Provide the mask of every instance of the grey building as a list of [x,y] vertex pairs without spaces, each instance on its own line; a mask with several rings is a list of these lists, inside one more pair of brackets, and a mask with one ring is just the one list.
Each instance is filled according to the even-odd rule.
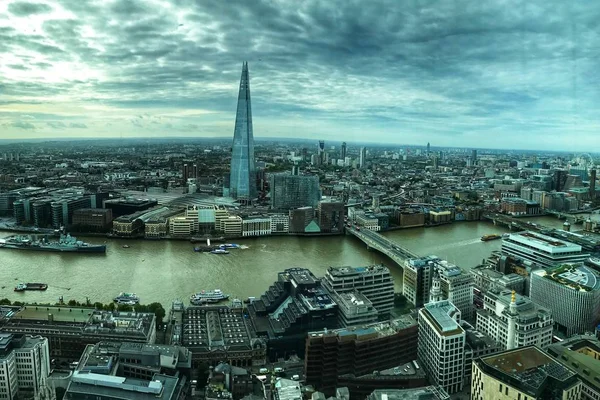
[[248,66],[247,61],[243,65],[240,83],[236,117],[233,142],[229,186],[229,195],[235,199],[244,200],[251,200],[255,198],[257,194],[256,181],[256,170],[254,152],[254,144],[251,105]]
[[280,174],[273,174],[270,179],[271,199],[271,208],[279,210],[286,210],[308,206],[315,207],[318,205],[320,198],[319,177],[315,176]]

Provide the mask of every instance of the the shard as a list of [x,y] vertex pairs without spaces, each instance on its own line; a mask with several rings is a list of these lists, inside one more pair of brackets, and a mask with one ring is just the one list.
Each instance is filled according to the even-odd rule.
[[248,65],[246,61],[243,64],[239,90],[236,118],[233,142],[229,185],[230,187],[229,194],[233,199],[250,201],[257,197],[254,148],[252,120]]

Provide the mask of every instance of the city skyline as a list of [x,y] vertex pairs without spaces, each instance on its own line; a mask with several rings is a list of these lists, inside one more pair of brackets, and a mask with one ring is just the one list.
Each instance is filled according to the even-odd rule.
[[155,2],[154,7],[131,1],[85,3],[65,1],[9,1],[0,3],[0,75],[0,138],[5,139],[52,138],[156,137],[231,137],[235,92],[239,63],[247,59],[253,69],[253,84],[261,89],[255,93],[255,125],[257,138],[288,137],[354,142],[366,138],[381,143],[416,144],[431,142],[435,146],[590,151],[600,125],[597,109],[595,45],[600,35],[597,24],[600,8],[591,4],[565,4],[559,1],[536,1],[521,5],[499,2],[474,5],[469,2],[436,3],[431,5],[394,7],[395,3],[382,0],[365,4],[348,2],[332,3],[306,2],[299,9],[294,2],[242,2],[238,4],[176,0]]

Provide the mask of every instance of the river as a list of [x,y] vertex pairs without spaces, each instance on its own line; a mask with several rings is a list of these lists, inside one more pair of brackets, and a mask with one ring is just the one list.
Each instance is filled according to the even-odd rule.
[[[167,308],[175,298],[186,300],[192,293],[205,289],[219,289],[241,299],[251,296],[260,296],[277,278],[277,272],[292,267],[307,267],[318,277],[323,276],[328,266],[358,266],[382,262],[391,268],[397,290],[401,290],[403,271],[388,258],[375,251],[368,251],[361,241],[351,236],[307,237],[283,237],[279,236],[239,240],[235,242],[249,246],[243,250],[232,250],[228,256],[193,252],[193,245],[185,241],[106,240],[108,247],[106,255],[48,253],[7,250],[0,251],[0,298],[30,302],[57,302],[62,295],[65,302],[71,299],[107,303],[121,291],[138,293],[143,303],[160,302]],[[480,237],[485,234],[507,232],[504,228],[485,222],[459,222],[449,225],[427,228],[417,228],[383,233],[390,239],[420,255],[434,254],[466,269],[475,266],[492,251],[500,248],[501,240],[481,242]],[[46,292],[13,292],[17,282],[42,282],[50,285]],[[531,221],[544,225],[559,228],[563,222],[550,217],[541,217]],[[91,243],[103,242],[104,238],[88,238]],[[131,248],[121,248],[126,243]]]

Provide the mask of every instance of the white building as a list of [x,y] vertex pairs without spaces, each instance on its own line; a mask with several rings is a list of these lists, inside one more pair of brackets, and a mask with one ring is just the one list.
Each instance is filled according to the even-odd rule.
[[435,262],[435,261],[440,260],[435,256],[430,256],[422,258],[406,260],[403,271],[403,294],[414,307],[421,307],[429,301],[429,294]]
[[1,333],[0,338],[0,399],[32,398],[36,400],[49,399],[55,399],[54,390],[48,388],[46,383],[50,372],[50,363],[48,339],[37,336],[23,336],[18,338],[11,334]]
[[187,237],[198,231],[198,224],[197,220],[190,219],[185,217],[174,217],[169,220],[169,232],[171,236]]
[[566,263],[584,262],[590,255],[582,252],[582,247],[573,243],[548,236],[535,232],[529,231],[511,234],[502,239],[502,254],[521,260],[529,261],[541,267],[550,267]]
[[331,292],[344,293],[356,290],[365,296],[373,305],[382,319],[388,316],[394,304],[394,282],[388,268],[382,265],[372,265],[364,267],[329,267],[323,280],[323,285]]
[[270,216],[271,220],[271,233],[289,233],[289,215],[285,214],[275,214]]
[[339,307],[338,318],[340,327],[346,327],[369,324],[377,321],[378,315],[377,311],[370,300],[358,291],[356,290],[351,292],[339,293],[335,291],[331,292],[331,297]]
[[463,388],[463,382],[465,355],[465,345],[466,335],[464,330],[460,325],[461,314],[459,309],[446,299],[438,302],[430,302],[419,310],[418,357],[422,366],[431,382],[442,387],[450,394],[458,392]]
[[530,279],[530,296],[533,301],[552,310],[556,329],[567,336],[592,332],[600,321],[600,275],[590,268],[575,264],[565,264],[555,268],[544,270],[536,270],[532,272]]
[[260,218],[255,218],[243,219],[242,224],[242,236],[263,236],[271,234],[271,217],[262,217]]
[[485,294],[483,309],[477,311],[476,329],[488,335],[501,345],[503,350],[532,345],[545,349],[552,343],[553,322],[551,311],[534,303],[528,298],[507,290],[490,290]]

